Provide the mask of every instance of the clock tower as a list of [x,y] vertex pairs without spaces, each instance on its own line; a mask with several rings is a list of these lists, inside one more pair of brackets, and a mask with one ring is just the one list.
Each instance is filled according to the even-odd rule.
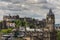
[[44,30],[45,34],[44,32],[45,37],[44,35],[44,40],[56,40],[56,31],[54,25],[55,27],[55,16],[50,8],[48,15],[47,13],[46,22],[46,26]]
[[55,16],[50,8],[48,15],[47,13],[46,22],[46,26],[50,31],[55,30],[55,26],[54,28],[55,22]]

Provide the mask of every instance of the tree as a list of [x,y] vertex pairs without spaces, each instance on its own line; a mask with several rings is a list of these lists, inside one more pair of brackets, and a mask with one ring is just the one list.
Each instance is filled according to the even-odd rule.
[[30,25],[29,23],[30,28],[35,28],[35,26],[31,23]]
[[19,27],[22,25],[21,20],[18,19],[14,21],[15,23],[16,31],[14,33],[14,37],[17,37],[19,34]]
[[57,34],[57,40],[60,40],[60,31],[58,31]]
[[22,25],[25,27],[25,32],[26,30],[26,26],[27,28],[28,22],[25,20],[24,20]]
[[18,19],[16,20],[15,21],[15,26],[18,27],[22,25],[21,22],[22,21]]

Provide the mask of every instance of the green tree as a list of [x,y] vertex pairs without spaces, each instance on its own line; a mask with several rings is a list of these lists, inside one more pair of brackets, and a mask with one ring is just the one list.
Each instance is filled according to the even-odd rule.
[[35,28],[35,26],[31,23],[30,25],[29,23],[30,28]]
[[16,20],[15,21],[15,26],[18,27],[22,25],[21,22],[22,21],[18,19]]
[[14,21],[15,23],[16,31],[14,33],[14,37],[17,37],[19,34],[19,27],[22,25],[21,20],[18,19]]
[[28,23],[25,19],[22,24],[25,28],[25,32],[26,30],[27,25],[28,27]]

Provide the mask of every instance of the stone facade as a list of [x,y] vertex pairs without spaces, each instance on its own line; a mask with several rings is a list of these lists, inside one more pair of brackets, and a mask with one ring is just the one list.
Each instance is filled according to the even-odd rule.
[[9,16],[3,16],[3,18],[2,29],[12,28],[16,27],[15,26],[14,20],[19,19],[19,15],[13,16],[12,17],[9,13]]
[[[17,19],[21,21],[24,21],[26,19],[26,22],[29,24],[30,24],[30,25],[27,25],[32,28],[31,25],[34,25],[37,26],[36,28],[42,28],[46,26],[46,22],[44,18],[43,20],[38,20],[39,19],[29,18],[29,17],[24,17],[24,18],[19,17],[17,14],[16,16],[11,16],[10,14],[9,16],[3,16],[3,28],[15,27],[15,23],[14,23],[14,20],[17,20]],[[34,27],[35,28],[35,27]]]
[[[31,38],[31,40],[57,40],[56,37],[57,39],[57,34],[55,33],[57,33],[55,29],[55,25],[54,27],[55,23],[55,16],[52,11],[50,8],[48,15],[47,13],[46,22],[46,26],[41,29],[42,31],[28,32],[30,33],[26,34],[26,36],[29,35],[31,36],[27,36]],[[28,40],[27,38],[26,40]],[[26,38],[26,37],[25,36],[25,38]]]
[[19,18],[18,14],[17,16],[13,16],[13,17],[9,15],[10,16],[5,16],[3,17],[4,21],[4,23],[3,23],[5,28],[6,28],[5,25],[9,22],[11,22],[16,19],[23,20],[24,22],[24,19],[26,19],[26,21],[30,24],[34,24],[36,26],[34,27],[43,31],[36,31],[36,29],[33,33],[32,31],[27,32],[29,31],[24,32],[26,33],[24,39],[27,40],[56,40],[57,36],[56,33],[57,33],[55,29],[55,16],[51,9],[50,8],[48,15],[47,13],[46,19],[44,19],[41,21],[30,18],[20,18]]
[[[43,31],[45,31],[44,35],[45,34],[46,35],[45,39],[48,40],[56,40],[56,35],[55,24],[55,16],[50,8],[48,15],[47,13],[46,21],[46,25],[45,29],[48,29]],[[47,38],[46,39],[46,37],[47,37]]]

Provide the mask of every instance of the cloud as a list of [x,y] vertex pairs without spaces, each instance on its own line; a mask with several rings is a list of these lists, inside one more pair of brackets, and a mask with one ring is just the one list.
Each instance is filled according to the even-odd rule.
[[11,2],[11,0],[0,0],[0,1]]
[[[3,15],[8,15],[9,14],[14,15],[18,14],[22,17],[28,16],[26,17],[32,17],[37,19],[41,19],[46,18],[46,14],[50,11],[48,11],[51,7],[56,17],[56,20],[60,20],[59,18],[60,16],[59,12],[60,13],[59,9],[60,11],[60,1],[58,0],[0,0],[0,7],[1,13],[0,11],[1,17],[2,20]],[[58,21],[55,22],[58,23]],[[53,2],[54,2],[54,3],[53,4]]]
[[60,19],[56,19],[55,22],[56,24],[60,24]]

